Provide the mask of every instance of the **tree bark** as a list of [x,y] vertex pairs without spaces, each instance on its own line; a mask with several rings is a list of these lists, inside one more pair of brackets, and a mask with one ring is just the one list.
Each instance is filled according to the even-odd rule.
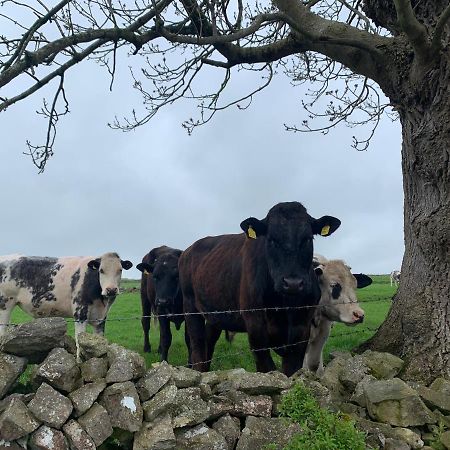
[[403,138],[402,151],[402,162],[404,193],[404,217],[405,251],[402,265],[400,287],[394,299],[387,318],[373,338],[361,346],[359,350],[368,349],[391,352],[405,359],[404,377],[429,383],[438,376],[450,376],[450,228],[450,94],[448,90],[448,65],[444,58],[440,67],[424,76],[421,84],[414,94],[409,96],[408,106],[400,111]]

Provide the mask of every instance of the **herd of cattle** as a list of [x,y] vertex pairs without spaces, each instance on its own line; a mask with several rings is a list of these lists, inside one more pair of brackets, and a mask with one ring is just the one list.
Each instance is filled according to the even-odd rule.
[[[349,267],[341,260],[328,260],[312,253],[314,235],[328,236],[338,229],[340,221],[331,215],[315,219],[309,215],[303,205],[295,201],[276,204],[261,221],[251,216],[240,224],[243,233],[208,237],[199,240],[184,251],[164,246],[151,250],[136,267],[141,271],[142,324],[144,332],[144,351],[150,351],[149,334],[151,314],[159,318],[160,330],[160,355],[166,361],[172,338],[170,322],[178,329],[185,320],[185,337],[189,355],[189,366],[201,371],[208,371],[217,340],[224,330],[230,340],[234,332],[246,332],[258,371],[265,372],[275,370],[271,349],[281,356],[283,373],[290,375],[303,366],[318,372],[323,370],[322,351],[334,321],[352,325],[363,322],[365,312],[358,306],[355,290],[369,285],[373,281],[364,274],[352,274]],[[13,309],[16,305],[33,317],[63,316],[75,318],[75,337],[91,323],[95,333],[103,334],[108,312],[118,293],[122,272],[132,267],[132,262],[123,260],[115,253],[107,253],[98,258],[84,257],[55,258],[14,255],[0,257],[0,336],[5,333]]]

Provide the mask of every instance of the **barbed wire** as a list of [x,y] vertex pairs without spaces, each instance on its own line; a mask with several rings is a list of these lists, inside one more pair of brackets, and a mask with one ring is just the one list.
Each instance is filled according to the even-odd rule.
[[[344,302],[335,302],[331,305],[327,304],[308,305],[296,306],[281,306],[243,309],[225,310],[188,312],[159,314],[153,313],[146,315],[119,317],[107,317],[103,319],[94,319],[78,320],[65,317],[67,323],[79,323],[88,322],[89,324],[107,322],[117,321],[140,320],[146,318],[152,318],[156,319],[163,318],[171,318],[200,315],[204,316],[215,315],[236,314],[260,312],[277,312],[308,309],[315,308],[324,308],[332,306],[343,305],[385,302],[392,302],[388,299],[377,299],[379,300],[361,301],[356,303]],[[22,324],[14,323],[0,323],[0,326],[17,326]]]
[[[211,358],[211,359],[191,364],[192,367],[202,364],[206,364],[211,363],[216,361],[233,357],[238,356],[246,355],[248,352],[241,351],[239,352],[229,353]],[[309,339],[289,344],[280,345],[280,346],[269,347],[254,349],[248,349],[252,352],[273,351],[296,346],[301,344],[305,344],[309,342]],[[332,335],[330,335],[328,339],[330,339],[349,336],[350,335],[360,334],[368,332],[373,332],[377,331],[377,328],[368,327],[347,333],[343,333]]]

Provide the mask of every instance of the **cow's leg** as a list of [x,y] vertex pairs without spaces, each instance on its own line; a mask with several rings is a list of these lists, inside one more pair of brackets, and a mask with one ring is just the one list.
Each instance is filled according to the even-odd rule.
[[[206,360],[206,341],[205,320],[203,316],[200,315],[195,307],[194,298],[188,298],[184,297],[184,307],[186,315],[185,322],[188,335],[189,335],[191,352],[191,363],[193,369],[203,372],[207,371],[207,365],[204,361]],[[188,314],[190,313],[198,313],[196,314]]]
[[159,317],[160,337],[160,342],[159,346],[160,358],[161,361],[168,361],[168,352],[171,345],[172,340],[172,336],[170,326],[170,322],[168,318],[164,317]]
[[266,328],[266,322],[261,314],[256,313],[253,317],[250,316],[244,317],[248,334],[249,343],[255,359],[256,369],[259,372],[267,372],[276,370],[276,367],[269,350],[266,349],[270,347],[269,343],[269,339]]
[[141,323],[144,335],[144,352],[151,353],[151,346],[149,338],[150,329],[151,325],[151,307],[150,302],[147,297],[141,299],[142,305],[142,316]]
[[303,367],[315,373],[320,377],[323,373],[323,349],[331,331],[331,322],[326,320],[322,320],[317,328],[312,328],[311,330],[310,337],[303,363]]
[[185,325],[185,341],[188,352],[188,367],[191,368],[192,368],[191,348],[191,347],[189,335],[187,331],[187,327]]
[[4,295],[0,291],[0,336],[4,335],[9,327],[9,324],[12,311],[16,304],[15,300]]
[[302,367],[306,351],[308,344],[310,329],[309,323],[306,325],[297,327],[295,335],[297,344],[289,349],[287,353],[282,357],[282,372],[288,376],[290,376],[297,371]]
[[211,323],[206,322],[205,330],[206,338],[206,352],[207,370],[210,370],[211,361],[213,354],[215,346],[221,334],[222,330],[220,326],[209,324]]

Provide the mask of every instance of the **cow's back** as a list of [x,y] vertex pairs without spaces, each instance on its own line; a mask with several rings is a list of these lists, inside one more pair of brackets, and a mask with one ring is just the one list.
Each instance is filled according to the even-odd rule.
[[7,295],[11,296],[20,307],[27,313],[35,317],[57,316],[72,317],[72,301],[81,291],[87,264],[91,257],[64,257],[60,258],[52,257],[19,256],[12,258],[0,257],[0,265],[5,276],[2,276],[1,290]]

